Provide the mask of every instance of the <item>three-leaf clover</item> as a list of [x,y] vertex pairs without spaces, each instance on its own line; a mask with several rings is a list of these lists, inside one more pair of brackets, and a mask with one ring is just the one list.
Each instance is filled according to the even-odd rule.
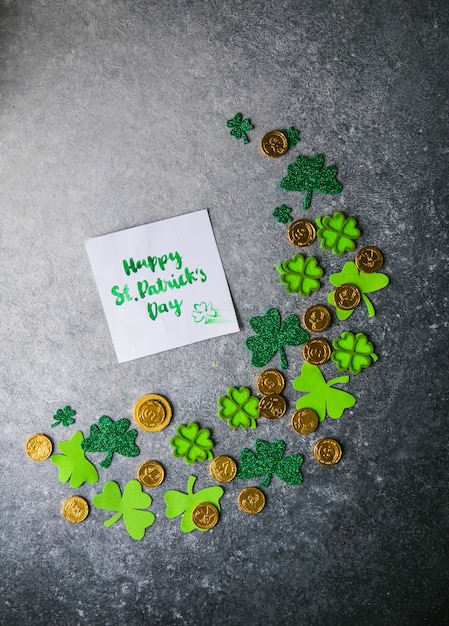
[[303,478],[299,469],[303,461],[303,455],[297,454],[284,457],[286,445],[283,440],[276,440],[272,443],[262,440],[255,440],[255,446],[256,454],[251,450],[245,447],[240,454],[240,462],[236,476],[237,478],[248,479],[263,476],[265,476],[264,480],[260,483],[259,487],[268,487],[271,481],[272,475],[275,474],[282,480],[289,484],[298,485],[302,483]]
[[213,308],[212,303],[201,302],[193,305],[192,315],[196,323],[204,322],[206,324],[210,322],[213,318],[217,316],[217,311]]
[[358,333],[355,335],[351,332],[345,330],[340,337],[333,340],[332,345],[334,349],[331,355],[332,360],[340,371],[348,370],[353,374],[358,374],[365,368],[369,367],[372,363],[378,360],[378,356],[374,352],[374,345],[369,341],[364,333]]
[[173,448],[173,453],[176,458],[180,458],[184,457],[186,463],[191,464],[198,461],[199,462],[212,459],[213,455],[211,451],[213,447],[213,442],[210,438],[210,430],[201,427],[195,422],[190,422],[188,425],[182,424],[176,429],[177,435],[170,439],[170,443]]
[[347,383],[349,380],[349,376],[343,376],[335,378],[327,382],[324,378],[319,367],[306,362],[302,366],[300,376],[295,379],[292,384],[295,389],[306,394],[298,399],[296,403],[296,409],[307,408],[311,408],[317,413],[320,421],[324,420],[326,416],[326,411],[331,418],[336,419],[341,417],[345,409],[354,406],[356,402],[355,397],[347,392],[339,389],[334,389],[333,385],[340,383]]
[[232,119],[228,120],[226,124],[228,128],[231,128],[230,134],[237,139],[243,139],[243,143],[246,144],[250,141],[249,140],[245,132],[253,130],[254,126],[253,126],[248,118],[244,119],[241,113],[239,111]]
[[285,205],[286,204],[282,204],[275,208],[272,214],[276,219],[278,223],[286,224],[293,219],[290,214],[292,210],[292,208]]
[[289,147],[294,147],[300,140],[300,132],[293,127],[289,127],[287,131],[287,129],[280,129],[280,133],[281,131],[287,138]]
[[[375,310],[370,300],[365,294],[379,290],[387,286],[389,282],[389,277],[385,274],[376,272],[372,273],[366,273],[360,272],[353,261],[349,261],[344,266],[342,272],[331,274],[329,279],[332,285],[338,287],[344,284],[350,284],[354,285],[360,290],[361,298],[364,302],[367,308],[369,317],[375,316]],[[341,320],[346,320],[353,313],[354,309],[348,310],[344,310],[337,307],[334,300],[334,295],[335,291],[331,291],[328,296],[328,302],[336,307],[337,317]]]
[[287,170],[287,176],[282,179],[280,183],[280,187],[287,191],[307,191],[301,208],[305,210],[309,208],[311,203],[312,195],[314,191],[326,194],[334,195],[340,193],[343,187],[341,183],[336,179],[337,169],[335,165],[324,167],[325,157],[321,154],[317,154],[312,157],[298,156],[295,162],[288,165]]
[[230,428],[235,428],[239,427],[246,428],[255,428],[257,424],[256,421],[259,416],[259,399],[251,394],[250,390],[246,387],[241,387],[238,389],[234,387],[230,387],[227,391],[227,395],[219,398],[218,401],[219,408],[218,416],[223,419],[227,420]]
[[134,428],[126,432],[130,425],[130,421],[126,418],[122,418],[114,422],[109,416],[101,416],[98,421],[98,425],[94,424],[90,426],[90,432],[88,437],[84,439],[81,445],[84,450],[88,452],[107,452],[106,456],[100,464],[101,467],[106,468],[110,466],[114,452],[127,457],[135,457],[139,455],[140,451],[135,442],[137,432]]
[[164,497],[166,505],[166,517],[173,518],[182,515],[180,526],[182,532],[186,533],[195,530],[205,531],[209,529],[200,528],[195,525],[192,518],[192,513],[194,509],[198,504],[203,503],[213,504],[220,512],[220,499],[224,492],[223,488],[219,486],[215,486],[202,489],[194,494],[193,489],[196,479],[195,475],[190,475],[188,480],[187,487],[188,491],[187,493],[175,490],[169,490],[165,492]]
[[58,448],[64,454],[54,454],[51,458],[51,462],[59,468],[58,480],[62,483],[66,483],[70,479],[70,487],[77,488],[86,482],[92,483],[96,483],[99,477],[95,466],[87,459],[81,446],[84,437],[82,431],[77,431],[70,439],[58,442]]
[[352,251],[355,247],[355,241],[360,235],[360,231],[357,227],[357,220],[353,217],[346,218],[343,213],[338,211],[331,215],[322,217],[315,220],[318,226],[317,236],[321,239],[320,246],[324,249],[333,251],[335,255],[340,255],[345,252]]
[[116,515],[108,519],[104,523],[104,527],[109,527],[117,522],[123,516],[124,524],[129,535],[136,540],[140,540],[144,537],[146,528],[150,527],[155,522],[155,516],[152,512],[141,509],[147,509],[152,504],[152,499],[147,493],[143,492],[141,484],[138,480],[133,479],[128,482],[125,487],[122,495],[118,484],[113,481],[109,481],[105,484],[102,492],[93,497],[92,502],[96,508],[109,511],[117,511]]
[[263,316],[257,316],[250,319],[249,324],[251,328],[259,336],[252,336],[247,338],[245,343],[247,347],[252,353],[252,357],[251,364],[257,367],[264,367],[279,351],[281,368],[285,370],[288,366],[284,346],[297,346],[305,343],[309,338],[309,333],[300,327],[299,320],[295,314],[289,315],[281,325],[281,316],[278,310],[270,307]]
[[300,254],[295,254],[292,258],[287,260],[276,266],[277,271],[281,274],[280,280],[286,287],[287,293],[298,293],[302,296],[308,296],[314,291],[320,288],[320,279],[325,271],[319,266],[316,257],[306,257]]
[[52,428],[58,426],[60,423],[63,427],[67,427],[75,422],[72,416],[76,415],[76,411],[72,410],[70,406],[66,406],[62,409],[58,409],[53,417],[55,421],[51,426]]

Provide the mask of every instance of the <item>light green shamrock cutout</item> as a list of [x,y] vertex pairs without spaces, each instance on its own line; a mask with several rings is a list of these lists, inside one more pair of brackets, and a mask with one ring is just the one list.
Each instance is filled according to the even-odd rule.
[[338,211],[331,215],[322,217],[315,220],[318,226],[317,236],[321,239],[320,247],[326,250],[332,250],[335,255],[340,255],[345,252],[352,251],[355,247],[355,242],[360,236],[360,231],[357,227],[357,222],[355,218],[351,217],[346,218],[343,213]]
[[220,512],[220,505],[219,501],[224,492],[223,488],[219,486],[209,487],[201,490],[194,494],[193,489],[196,480],[196,476],[190,474],[187,485],[188,493],[175,490],[165,491],[164,498],[166,505],[166,518],[173,518],[182,515],[180,526],[182,532],[186,533],[195,530],[200,530],[205,532],[209,529],[200,528],[194,524],[192,517],[193,510],[199,503],[206,503],[213,504]]
[[369,341],[364,333],[357,333],[355,336],[352,332],[346,331],[341,334],[340,338],[333,340],[332,345],[334,349],[331,355],[332,360],[340,371],[348,370],[353,374],[361,373],[362,369],[369,367],[374,362],[378,360],[378,356],[374,352],[374,345]]
[[230,387],[227,391],[227,395],[219,398],[218,403],[220,408],[218,412],[219,417],[228,421],[228,427],[233,428],[241,427],[244,428],[255,428],[257,424],[256,421],[259,416],[259,399],[251,394],[250,390],[246,387],[241,387],[238,389],[234,387]]
[[317,291],[320,287],[320,283],[319,279],[323,276],[324,270],[319,266],[316,257],[306,257],[300,254],[296,254],[291,258],[276,266],[277,271],[281,274],[280,280],[286,287],[287,293],[298,293],[302,296],[309,296],[313,291]]
[[68,440],[58,442],[58,447],[63,454],[54,454],[51,458],[51,462],[59,468],[58,480],[62,483],[66,483],[70,479],[70,487],[77,488],[86,482],[94,484],[98,481],[98,473],[94,465],[87,459],[81,446],[84,437],[82,431],[78,431]]
[[[344,284],[351,284],[356,286],[360,290],[361,297],[367,308],[369,317],[375,316],[375,310],[370,300],[365,293],[370,293],[381,289],[387,286],[389,282],[389,278],[386,274],[380,273],[366,273],[360,272],[354,262],[350,261],[345,264],[341,272],[332,274],[329,279],[332,285],[338,287]],[[340,320],[344,320],[348,319],[355,309],[344,310],[337,307],[334,300],[334,295],[335,291],[331,291],[328,296],[328,302],[336,307],[337,316]]]
[[195,323],[199,323],[204,322],[206,325],[211,320],[217,316],[217,311],[213,308],[212,303],[201,302],[193,305],[192,315],[194,319]]
[[199,427],[198,423],[191,421],[188,425],[180,424],[176,430],[177,434],[169,441],[173,448],[173,453],[176,458],[184,458],[185,462],[189,464],[196,462],[200,462],[214,458],[211,450],[214,444],[210,438],[210,431]]

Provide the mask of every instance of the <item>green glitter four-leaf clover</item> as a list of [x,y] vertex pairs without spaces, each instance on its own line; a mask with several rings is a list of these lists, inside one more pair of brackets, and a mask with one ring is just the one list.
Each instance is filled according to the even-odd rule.
[[331,355],[332,360],[340,371],[344,371],[348,370],[353,374],[358,374],[364,369],[368,367],[374,362],[378,360],[378,356],[374,352],[374,345],[369,341],[364,333],[358,333],[355,335],[351,332],[345,330],[340,337],[333,340],[332,345],[334,349]]
[[173,453],[176,458],[180,458],[184,457],[185,462],[189,464],[196,462],[201,462],[212,459],[213,455],[211,451],[213,447],[213,442],[210,438],[210,432],[208,429],[200,428],[197,422],[190,422],[188,425],[182,424],[176,429],[177,435],[170,439],[170,443],[173,448]]
[[302,484],[303,477],[299,470],[303,460],[303,456],[299,454],[283,457],[286,446],[285,442],[281,440],[276,440],[272,443],[262,440],[255,440],[255,446],[256,454],[251,450],[245,447],[240,454],[240,462],[236,476],[237,478],[248,479],[265,476],[264,480],[260,483],[259,487],[269,487],[273,473],[277,475],[280,479],[289,484],[296,485]]
[[245,343],[247,347],[252,353],[252,357],[251,364],[256,367],[264,367],[279,351],[281,368],[285,370],[288,366],[284,346],[297,346],[305,343],[309,338],[309,333],[300,327],[299,320],[295,314],[290,315],[281,323],[281,314],[275,309],[269,308],[263,316],[257,316],[250,319],[249,324],[251,328],[259,336],[252,336],[247,338]]
[[144,537],[146,528],[150,527],[155,522],[155,516],[151,511],[141,510],[150,507],[152,500],[150,496],[142,490],[142,486],[138,480],[133,479],[126,484],[122,495],[118,484],[113,481],[109,481],[105,484],[102,492],[93,497],[92,502],[96,508],[109,511],[117,511],[116,515],[108,519],[104,523],[104,527],[109,527],[117,522],[122,516],[128,534],[135,540],[140,540]]
[[209,321],[217,316],[217,311],[213,308],[212,303],[201,302],[193,305],[192,315],[194,319],[195,323],[199,323],[203,322],[206,324],[211,322]]
[[107,416],[101,416],[98,420],[98,425],[95,424],[91,425],[89,435],[81,444],[83,449],[88,452],[107,452],[106,456],[100,464],[101,467],[106,468],[110,467],[114,452],[127,457],[136,457],[141,453],[135,442],[137,432],[134,428],[126,432],[130,425],[130,421],[124,417],[115,422]]
[[244,386],[238,389],[234,387],[230,387],[227,391],[227,395],[219,398],[218,403],[220,408],[218,412],[219,417],[228,421],[228,427],[233,428],[241,427],[244,428],[255,428],[257,424],[256,421],[259,416],[259,399],[251,394],[250,390]]
[[68,427],[76,421],[73,418],[74,415],[76,415],[76,411],[72,410],[70,406],[66,406],[62,409],[58,409],[53,417],[55,421],[51,426],[53,428],[61,424],[64,427]]
[[311,408],[317,413],[320,421],[324,420],[326,416],[326,411],[331,418],[336,419],[341,417],[345,409],[355,406],[356,400],[354,396],[345,391],[333,388],[333,385],[340,383],[347,383],[349,380],[349,376],[342,376],[326,382],[319,367],[306,362],[302,366],[300,376],[295,379],[292,384],[295,389],[306,394],[298,399],[295,406],[298,410],[304,408]]
[[59,469],[58,480],[62,483],[66,483],[70,478],[70,487],[77,488],[86,482],[92,483],[96,483],[99,477],[95,466],[87,459],[81,446],[84,437],[82,431],[77,431],[70,439],[58,442],[58,448],[64,454],[54,454],[51,458],[52,463],[56,465]]
[[[375,316],[375,310],[370,300],[365,294],[379,290],[387,286],[389,282],[389,278],[386,274],[380,273],[366,273],[360,272],[354,262],[350,261],[345,264],[341,272],[332,274],[329,279],[332,285],[338,287],[344,284],[351,284],[356,286],[360,290],[361,297],[367,308],[369,317]],[[344,310],[337,307],[334,300],[334,295],[335,291],[331,291],[328,296],[328,302],[336,308],[337,317],[341,320],[346,320],[353,313],[354,309],[348,310]]]
[[331,215],[322,217],[315,220],[318,226],[317,236],[321,239],[320,247],[326,250],[332,250],[335,255],[340,255],[345,252],[352,251],[355,247],[355,241],[360,235],[360,231],[356,225],[357,223],[355,218],[351,217],[346,218],[343,213],[338,211]]
[[276,219],[278,223],[282,223],[285,224],[293,220],[290,214],[293,209],[283,204],[275,208],[272,214]]
[[317,291],[321,287],[319,279],[323,276],[324,270],[319,266],[316,257],[306,257],[300,254],[295,254],[292,258],[287,260],[276,266],[277,271],[281,274],[280,280],[286,287],[287,292],[292,294],[297,293],[305,297],[310,295],[313,291]]
[[164,498],[166,505],[166,518],[173,518],[182,515],[180,526],[182,532],[186,533],[195,530],[207,531],[209,529],[197,527],[192,518],[192,514],[195,507],[201,503],[206,503],[213,504],[220,512],[220,505],[219,501],[224,492],[223,488],[219,486],[215,486],[202,489],[194,494],[193,489],[196,479],[195,475],[190,475],[188,481],[187,487],[188,491],[187,493],[175,490],[169,490],[164,493]]
[[242,139],[244,144],[250,143],[245,131],[250,131],[254,128],[249,119],[247,118],[244,119],[241,113],[237,113],[232,119],[228,120],[226,124],[228,128],[231,128],[230,134],[236,138],[237,140]]

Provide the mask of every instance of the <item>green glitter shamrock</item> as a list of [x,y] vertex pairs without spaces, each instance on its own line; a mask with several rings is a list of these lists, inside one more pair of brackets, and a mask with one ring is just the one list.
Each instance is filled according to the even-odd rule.
[[378,360],[378,356],[374,352],[374,345],[369,341],[364,333],[358,333],[355,335],[351,332],[345,330],[340,337],[333,340],[332,345],[334,349],[331,355],[332,360],[340,371],[348,370],[353,374],[357,374]]
[[147,509],[152,504],[152,499],[147,493],[143,492],[141,484],[138,480],[133,479],[126,484],[122,495],[119,485],[113,481],[109,481],[105,484],[101,493],[94,496],[92,502],[96,508],[109,511],[117,511],[116,515],[108,519],[104,523],[104,527],[109,527],[116,523],[122,516],[128,534],[135,540],[140,540],[144,537],[146,529],[154,523],[156,517],[152,512],[141,509]]
[[194,319],[195,323],[199,323],[204,322],[205,324],[210,323],[211,320],[217,316],[217,311],[213,308],[212,303],[201,302],[193,305],[192,315]]
[[82,441],[81,446],[86,452],[107,452],[106,456],[100,464],[101,467],[106,468],[110,467],[114,452],[127,457],[136,457],[141,453],[135,442],[137,432],[134,428],[126,432],[130,425],[130,421],[124,417],[115,422],[107,416],[101,416],[98,420],[98,425],[95,424],[91,425],[89,436]]
[[237,113],[232,119],[228,120],[226,124],[228,128],[231,128],[230,134],[237,139],[243,139],[243,143],[246,144],[250,142],[247,136],[245,131],[249,131],[253,130],[253,126],[248,118],[243,119],[242,113]]
[[249,479],[265,475],[264,480],[260,483],[259,487],[269,487],[273,473],[277,475],[280,479],[289,484],[296,485],[302,484],[303,477],[299,469],[303,461],[303,455],[297,454],[283,457],[286,447],[284,440],[276,440],[272,443],[262,440],[255,440],[255,446],[256,454],[251,450],[245,447],[240,454],[240,462],[236,478]]
[[230,387],[227,391],[227,395],[219,398],[218,403],[220,408],[218,414],[219,417],[228,421],[228,427],[233,428],[241,427],[244,428],[255,428],[257,424],[256,421],[259,416],[259,399],[251,394],[250,390],[246,387],[241,387],[238,389],[235,387]]
[[290,214],[293,209],[283,204],[274,209],[272,215],[276,218],[278,223],[286,224],[293,219]]
[[77,431],[70,439],[58,442],[58,448],[64,454],[54,454],[51,458],[51,462],[59,468],[58,480],[62,483],[66,483],[70,478],[70,487],[77,488],[86,482],[94,484],[98,481],[98,473],[94,465],[87,459],[81,446],[84,437],[82,431]]
[[298,317],[295,314],[289,315],[281,325],[281,316],[278,310],[270,307],[263,316],[257,316],[250,319],[249,324],[251,328],[259,336],[252,336],[247,338],[245,343],[247,347],[252,353],[252,357],[251,364],[257,367],[263,367],[270,361],[277,352],[279,352],[281,368],[285,370],[288,366],[284,346],[297,346],[305,343],[309,338],[309,333],[301,328]]
[[[351,284],[356,286],[360,290],[361,297],[367,308],[369,317],[375,316],[375,311],[373,305],[366,294],[379,290],[387,286],[389,282],[389,277],[382,273],[366,273],[360,272],[354,262],[350,261],[345,264],[341,272],[332,274],[329,279],[332,285],[338,287],[344,284]],[[344,310],[337,307],[334,300],[334,295],[335,291],[331,291],[328,296],[328,302],[336,307],[337,317],[341,320],[346,320],[353,313],[354,309],[348,310]]]
[[289,146],[290,147],[294,147],[300,140],[300,132],[298,131],[293,127],[289,127],[287,131],[287,129],[280,129],[280,132],[284,134],[287,138]]
[[177,427],[176,431],[177,435],[170,439],[170,443],[174,449],[173,453],[176,458],[180,458],[184,457],[185,462],[189,464],[196,462],[200,462],[213,459],[211,450],[214,444],[210,438],[210,432],[208,429],[200,428],[197,422],[190,422],[188,425],[182,424]]
[[317,236],[321,239],[320,247],[326,250],[332,250],[335,255],[340,255],[345,252],[352,251],[355,247],[355,241],[360,235],[360,231],[356,226],[357,223],[355,218],[351,217],[346,218],[343,213],[337,211],[331,217],[330,215],[315,219],[318,226]]
[[319,266],[316,257],[306,257],[300,254],[295,254],[292,258],[287,260],[276,266],[277,271],[281,274],[280,280],[286,287],[287,292],[292,294],[297,293],[305,297],[310,295],[313,291],[317,291],[321,287],[319,279],[323,276],[324,270]]
[[295,163],[288,164],[287,171],[287,176],[282,179],[279,186],[286,191],[307,191],[301,208],[305,210],[310,207],[313,191],[325,194],[334,195],[340,193],[343,187],[341,183],[336,179],[337,167],[334,165],[323,168],[325,159],[322,154],[317,154],[313,157],[297,156]]
[[166,505],[166,518],[174,518],[182,515],[180,526],[182,532],[186,533],[195,530],[207,531],[209,529],[197,527],[192,518],[192,514],[195,507],[201,503],[208,503],[213,504],[220,512],[220,499],[224,493],[223,487],[215,486],[202,489],[194,494],[193,489],[196,480],[196,476],[190,475],[188,480],[187,487],[188,491],[187,493],[175,490],[169,490],[164,493],[164,498]]
[[70,406],[66,406],[62,409],[58,409],[53,417],[55,421],[51,426],[53,428],[61,424],[64,427],[68,427],[76,421],[73,418],[74,415],[76,415],[76,411],[72,410]]

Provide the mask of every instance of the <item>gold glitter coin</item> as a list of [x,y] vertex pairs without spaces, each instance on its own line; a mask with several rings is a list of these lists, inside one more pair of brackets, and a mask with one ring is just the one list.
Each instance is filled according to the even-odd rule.
[[329,344],[326,339],[322,338],[311,338],[303,347],[303,355],[305,360],[310,363],[314,365],[320,365],[328,361],[331,355],[331,348]]
[[214,458],[210,464],[209,469],[210,473],[214,480],[218,482],[225,483],[232,481],[235,476],[237,472],[237,466],[235,462],[231,457],[222,455]]
[[241,491],[238,497],[238,504],[241,510],[248,514],[256,514],[260,512],[265,506],[265,497],[262,491],[255,487],[248,487]]
[[334,295],[334,301],[337,307],[343,310],[350,310],[356,308],[360,302],[361,296],[359,289],[355,285],[351,284],[343,284],[336,289]]
[[311,332],[321,332],[327,329],[331,322],[331,315],[329,311],[325,306],[321,305],[313,305],[306,310],[303,317],[303,321],[305,328]]
[[269,369],[262,372],[258,377],[257,382],[257,386],[260,392],[265,395],[278,394],[282,392],[285,386],[285,380],[283,376],[279,371],[273,369]]
[[319,422],[319,418],[317,413],[312,409],[308,408],[304,408],[295,412],[292,416],[291,420],[291,424],[293,428],[297,433],[306,435],[310,434],[316,430],[318,426]]
[[359,251],[356,255],[355,259],[355,263],[357,267],[361,272],[366,273],[372,273],[376,272],[382,268],[383,264],[383,255],[381,251],[377,248],[373,246],[366,246]]
[[314,241],[316,237],[316,230],[314,225],[310,221],[303,219],[293,222],[289,227],[287,233],[289,241],[294,245],[302,247],[310,245]]
[[337,440],[330,438],[325,438],[318,441],[315,445],[314,450],[314,454],[315,458],[320,464],[327,465],[334,465],[338,463],[341,458],[342,454],[342,450],[341,446]]
[[261,148],[265,155],[274,158],[280,157],[286,153],[288,149],[288,140],[286,136],[281,132],[277,130],[274,130],[269,132],[264,135],[261,141]]
[[277,419],[281,418],[284,414],[286,410],[286,403],[283,397],[277,394],[270,394],[262,397],[259,403],[259,411],[262,416],[268,419]]
[[203,530],[208,530],[214,527],[218,523],[219,517],[219,512],[216,506],[210,503],[203,502],[196,505],[192,512],[192,519],[195,525],[199,528]]
[[33,460],[38,461],[42,461],[47,459],[51,455],[53,448],[51,440],[46,435],[42,434],[35,434],[28,439],[25,446],[26,454]]
[[165,428],[170,422],[172,415],[171,405],[164,397],[157,394],[149,394],[140,398],[137,402],[134,408],[134,419],[138,425],[143,429],[150,432],[157,432]]
[[79,496],[71,496],[64,501],[62,505],[61,512],[64,518],[68,521],[72,523],[77,523],[81,522],[85,520],[89,512],[89,507],[87,501],[83,498]]
[[152,460],[148,460],[143,463],[138,467],[137,474],[137,478],[142,485],[148,488],[154,488],[158,486],[163,482],[165,474],[164,469],[160,463],[156,461]]

